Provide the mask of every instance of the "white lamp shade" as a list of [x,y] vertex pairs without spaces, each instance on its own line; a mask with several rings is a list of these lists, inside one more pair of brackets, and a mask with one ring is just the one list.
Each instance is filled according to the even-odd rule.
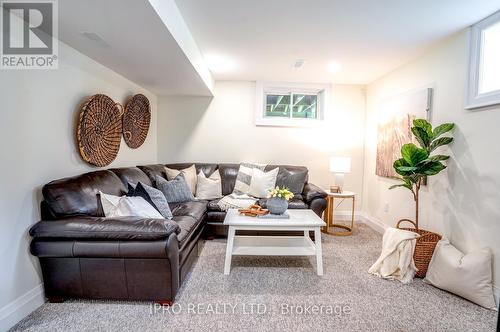
[[330,172],[337,173],[350,173],[351,169],[351,158],[347,157],[331,157],[330,160]]

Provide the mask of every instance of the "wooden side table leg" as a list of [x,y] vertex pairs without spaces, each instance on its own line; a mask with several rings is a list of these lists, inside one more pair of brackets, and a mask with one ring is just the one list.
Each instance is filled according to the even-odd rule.
[[326,198],[327,204],[326,211],[325,209],[324,216],[324,220],[326,224],[322,229],[323,232],[328,234],[330,231],[331,222],[332,214],[332,197],[328,196]]
[[354,232],[354,221],[355,217],[354,219],[355,209],[355,196],[353,196],[352,199],[352,211],[351,228],[351,232]]
[[335,200],[333,196],[332,195],[330,204],[331,208],[330,225],[331,227],[335,225],[335,215],[334,217],[335,209]]

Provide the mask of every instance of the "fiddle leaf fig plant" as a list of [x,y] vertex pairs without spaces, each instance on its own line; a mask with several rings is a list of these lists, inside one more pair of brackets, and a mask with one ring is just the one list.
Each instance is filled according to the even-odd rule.
[[426,178],[437,174],[446,168],[444,161],[450,158],[448,155],[437,154],[433,155],[430,154],[439,147],[449,144],[453,141],[453,137],[443,136],[442,135],[451,131],[454,127],[454,123],[447,123],[440,125],[433,129],[431,124],[426,119],[415,119],[411,130],[420,147],[412,143],[403,145],[401,149],[401,158],[394,161],[393,166],[396,172],[401,177],[395,177],[402,183],[391,186],[389,189],[401,187],[405,188],[411,191],[416,204],[416,211],[414,225],[418,230],[419,203],[419,191]]

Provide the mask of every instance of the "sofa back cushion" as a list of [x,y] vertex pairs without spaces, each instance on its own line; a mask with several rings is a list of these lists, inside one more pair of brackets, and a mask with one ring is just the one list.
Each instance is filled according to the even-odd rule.
[[[196,167],[196,172],[198,175],[200,171],[203,171],[204,175],[208,178],[209,177],[218,169],[219,165],[214,163],[194,163],[195,167]],[[165,166],[172,169],[181,170],[185,169],[193,165],[193,163],[176,163],[172,164],[166,164]]]
[[276,182],[276,186],[286,187],[292,191],[296,197],[302,193],[304,186],[308,180],[308,169],[303,166],[279,165],[268,165],[265,170],[267,171],[273,167],[279,167],[279,170]]
[[152,183],[148,176],[141,170],[137,167],[129,167],[125,168],[121,168],[109,169],[119,177],[123,184],[127,187],[129,183],[135,187],[139,181],[140,182],[148,186],[152,186]]
[[[265,169],[265,173],[277,167],[279,167],[280,170],[278,174],[278,180],[282,175],[283,177],[283,171],[286,169],[288,172],[293,173],[300,173],[304,172],[304,171],[308,173],[308,171],[307,167],[303,166],[283,165],[267,165]],[[307,184],[308,179],[308,175],[306,175],[305,181]]]
[[59,218],[68,216],[83,215],[98,217],[104,216],[98,195],[98,191],[117,196],[126,195],[127,189],[122,182],[119,177],[109,170],[98,171],[87,173],[77,176],[53,181],[45,185],[42,190],[45,201],[55,217]]
[[[222,195],[228,195],[233,192],[239,168],[239,164],[227,163],[216,164],[210,163],[195,163],[196,168],[198,173],[201,169],[208,178],[215,170],[219,169],[222,185]],[[293,174],[300,173],[302,174],[301,178],[304,179],[306,184],[308,180],[308,168],[303,166],[281,165],[267,165],[264,172],[267,172],[279,166],[279,170],[277,179],[277,183],[281,183],[279,179],[283,179],[286,170]],[[194,163],[177,163],[173,164],[167,164],[166,167],[180,170],[190,166]]]
[[222,188],[222,195],[228,195],[232,193],[234,189],[236,180],[238,173],[239,168],[239,164],[219,164],[219,170],[221,178]]
[[154,187],[156,186],[155,180],[156,176],[159,176],[164,178],[167,179],[165,165],[159,164],[154,164],[152,165],[138,166],[138,168],[144,172],[149,178],[151,182]]

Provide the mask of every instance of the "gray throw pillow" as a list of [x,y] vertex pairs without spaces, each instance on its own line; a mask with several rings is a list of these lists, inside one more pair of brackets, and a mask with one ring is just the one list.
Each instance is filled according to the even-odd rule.
[[169,181],[159,176],[156,176],[155,179],[157,187],[164,195],[168,203],[178,203],[190,201],[196,201],[182,173],[177,175],[173,180]]
[[129,183],[128,185],[129,189],[127,196],[136,196],[144,198],[147,202],[153,206],[164,218],[168,219],[172,219],[173,217],[172,213],[168,204],[168,202],[164,194],[159,190],[150,186],[138,182],[135,188]]
[[289,188],[288,189],[296,196],[300,195],[302,192],[307,178],[308,172],[307,170],[296,171],[292,172],[286,169],[282,168],[278,174],[276,182],[276,186]]

